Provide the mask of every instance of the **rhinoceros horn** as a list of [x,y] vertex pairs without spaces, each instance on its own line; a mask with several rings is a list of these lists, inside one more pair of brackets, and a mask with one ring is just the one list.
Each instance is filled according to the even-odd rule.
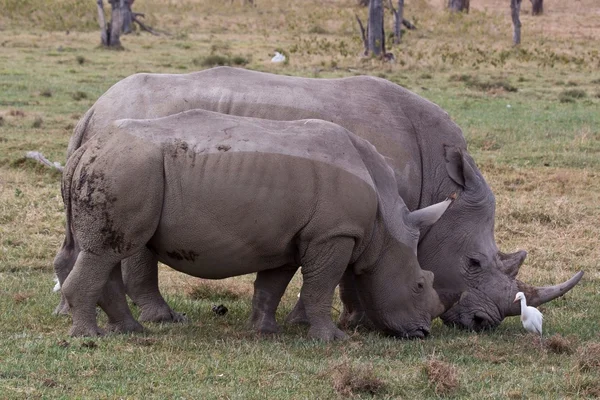
[[[518,280],[516,280],[518,290],[524,292],[527,300],[528,305],[538,306],[559,297],[563,295],[573,288],[580,281],[584,274],[584,271],[579,271],[570,279],[564,283],[552,286],[538,287],[532,286]],[[520,303],[515,303],[509,309],[507,316],[520,315]]]

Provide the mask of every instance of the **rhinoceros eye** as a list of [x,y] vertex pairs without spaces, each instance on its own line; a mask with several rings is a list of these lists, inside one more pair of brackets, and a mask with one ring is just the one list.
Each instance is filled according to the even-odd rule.
[[473,270],[477,270],[481,269],[481,265],[480,261],[474,258],[470,258],[470,257],[468,258],[469,268]]
[[418,293],[422,292],[425,286],[423,281],[421,280],[419,280],[416,285],[415,288],[415,292]]

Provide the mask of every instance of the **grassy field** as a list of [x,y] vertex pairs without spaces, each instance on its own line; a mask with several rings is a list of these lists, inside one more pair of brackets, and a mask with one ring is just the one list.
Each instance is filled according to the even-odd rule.
[[[0,0],[0,287],[0,398],[263,398],[318,399],[350,396],[388,398],[600,398],[600,53],[600,4],[595,0],[564,2],[547,0],[545,16],[531,17],[529,2],[523,2],[523,45],[513,49],[508,1],[475,0],[469,15],[451,15],[444,11],[445,0],[407,0],[405,14],[419,29],[405,33],[403,44],[390,48],[397,58],[395,64],[360,58],[362,48],[353,14],[366,15],[352,0],[310,1],[257,0],[258,7],[244,7],[241,1],[179,0],[139,0],[134,10],[147,13],[147,23],[170,34],[155,36],[140,32],[122,38],[125,52],[98,49],[94,1],[57,0],[52,8],[39,0]],[[518,318],[512,316],[493,332],[473,333],[448,328],[435,320],[430,338],[422,341],[399,341],[359,330],[346,342],[325,344],[307,340],[305,328],[285,326],[280,337],[258,338],[244,325],[249,314],[253,276],[208,283],[161,267],[161,287],[172,307],[187,314],[191,322],[181,325],[149,325],[146,334],[89,340],[68,338],[69,318],[50,315],[59,298],[52,290],[52,260],[62,241],[64,218],[59,186],[60,174],[23,157],[26,150],[42,151],[49,159],[63,162],[67,143],[77,119],[115,82],[137,71],[183,73],[206,68],[219,59],[258,70],[313,77],[333,77],[368,74],[386,77],[441,105],[464,130],[470,150],[497,197],[496,240],[503,251],[527,250],[529,254],[519,278],[539,286],[565,280],[581,269],[587,274],[571,293],[542,307],[545,318],[546,345],[524,333]],[[281,322],[294,305],[300,282],[295,280],[278,311]],[[277,47],[289,55],[289,64],[276,66],[269,61]],[[220,318],[210,311],[213,303],[227,305],[230,313]]]

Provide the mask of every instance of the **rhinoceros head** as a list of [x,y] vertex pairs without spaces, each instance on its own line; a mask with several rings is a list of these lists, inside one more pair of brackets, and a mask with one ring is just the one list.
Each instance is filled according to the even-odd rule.
[[451,201],[448,200],[411,213],[406,208],[399,210],[397,219],[393,222],[396,226],[391,228],[394,233],[378,248],[378,259],[374,268],[369,272],[357,275],[356,279],[359,296],[369,318],[377,328],[396,337],[411,338],[422,338],[429,334],[432,319],[438,316],[445,310],[433,286],[434,276],[433,272],[421,270],[417,256],[417,248],[420,229],[435,223],[448,207]]
[[440,317],[446,324],[474,330],[480,330],[496,327],[507,316],[520,314],[519,305],[511,303],[517,292],[522,291],[526,293],[529,304],[536,306],[560,296],[577,284],[583,274],[579,273],[566,283],[551,287],[535,288],[516,279],[517,274],[527,254],[524,250],[509,254],[501,253],[496,246],[494,235],[495,199],[489,187],[470,156],[460,149],[446,146],[445,151],[447,171],[454,187],[459,193],[452,206],[437,223],[424,233],[419,245],[419,260],[422,267],[435,273],[434,286],[446,310]]

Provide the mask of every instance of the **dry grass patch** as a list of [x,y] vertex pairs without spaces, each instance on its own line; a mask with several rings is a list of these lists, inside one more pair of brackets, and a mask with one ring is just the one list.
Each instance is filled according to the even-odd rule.
[[377,377],[371,365],[352,365],[347,359],[341,363],[336,365],[329,370],[332,377],[334,389],[339,393],[345,396],[351,396],[363,394],[376,395],[380,394],[384,391],[386,386],[384,381]]
[[429,382],[437,395],[443,396],[452,394],[459,388],[458,372],[457,368],[453,365],[435,358],[431,358],[424,364],[424,369],[428,377]]
[[544,340],[544,347],[549,351],[553,353],[560,354],[569,354],[573,353],[573,343],[575,339],[571,337],[564,337],[560,334],[556,334]]
[[15,303],[19,304],[24,302],[32,296],[31,294],[27,293],[21,293],[21,292],[13,295],[13,299]]
[[187,296],[195,300],[202,300],[206,299],[214,301],[223,300],[235,301],[241,298],[251,298],[253,292],[253,288],[250,284],[232,279],[228,279],[227,281],[215,281],[199,279],[197,283],[186,289]]
[[596,342],[591,342],[579,348],[577,352],[578,365],[580,370],[585,371],[598,371],[600,368],[600,343]]
[[138,337],[134,336],[130,338],[129,337],[128,342],[131,344],[136,345],[142,347],[146,347],[153,346],[157,341],[158,340],[154,338],[144,337]]

